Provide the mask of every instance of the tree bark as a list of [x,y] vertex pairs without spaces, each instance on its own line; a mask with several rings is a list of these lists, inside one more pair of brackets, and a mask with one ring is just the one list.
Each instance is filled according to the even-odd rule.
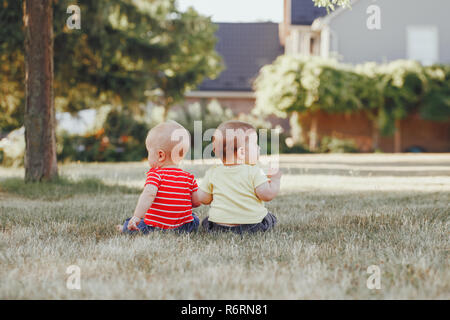
[[25,78],[26,96],[25,115],[24,119],[26,148],[25,157],[25,181],[35,181],[50,180],[58,176],[56,155],[55,116],[53,90],[53,15],[52,0],[24,0],[25,53]]

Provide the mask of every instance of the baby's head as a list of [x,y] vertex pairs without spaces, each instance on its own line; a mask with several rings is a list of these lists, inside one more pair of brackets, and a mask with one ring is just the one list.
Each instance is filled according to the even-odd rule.
[[257,142],[257,134],[256,130],[252,125],[242,121],[233,120],[222,123],[216,130],[213,136],[213,149],[216,156],[221,159],[224,164],[256,164],[259,157],[260,149]]
[[159,124],[150,130],[146,139],[146,145],[148,153],[148,160],[151,167],[160,167],[170,165],[177,165],[184,158],[190,147],[190,136],[188,131],[181,125],[174,121],[166,121],[166,122]]

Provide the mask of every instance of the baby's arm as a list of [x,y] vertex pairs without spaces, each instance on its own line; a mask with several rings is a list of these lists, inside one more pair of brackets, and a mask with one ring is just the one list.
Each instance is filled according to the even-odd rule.
[[132,218],[129,220],[128,227],[129,230],[138,230],[137,225],[145,215],[147,211],[151,206],[156,196],[158,189],[157,187],[151,184],[147,184],[144,189],[140,196]]
[[198,200],[201,204],[207,205],[211,203],[213,199],[213,198],[212,194],[206,193],[200,189],[196,192],[197,194],[196,196]]
[[258,198],[263,201],[267,202],[273,200],[276,196],[278,193],[280,189],[281,171],[279,170],[278,169],[276,173],[272,175],[267,175],[270,179],[270,181],[264,183],[255,188],[255,192]]
[[[213,189],[212,185],[210,181],[210,175],[211,169],[210,169],[206,171],[205,175],[200,182],[199,187],[199,188],[196,193],[196,198],[199,202],[201,204],[207,205],[211,203],[213,199],[212,191]],[[206,192],[202,190],[210,191]]]
[[191,197],[192,206],[193,208],[197,208],[198,207],[202,204],[199,198],[198,191],[194,191],[193,193],[192,191],[192,199]]

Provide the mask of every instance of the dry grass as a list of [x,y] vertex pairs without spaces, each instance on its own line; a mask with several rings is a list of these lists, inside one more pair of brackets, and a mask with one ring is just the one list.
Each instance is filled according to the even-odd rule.
[[[129,237],[115,234],[112,227],[131,214],[136,203],[146,168],[145,163],[99,164],[69,164],[59,168],[65,178],[54,185],[24,185],[21,181],[22,169],[0,169],[0,298],[5,299],[254,299],[450,299],[449,243],[450,155],[307,155],[309,156],[282,156],[283,177],[281,195],[267,205],[277,216],[279,223],[274,231],[266,234],[238,236],[229,234],[211,235],[201,232],[191,235],[182,235],[155,233],[148,236]],[[81,268],[81,290],[67,290],[65,269],[74,263]],[[366,287],[367,269],[371,264],[381,267],[381,290],[371,290]],[[201,177],[207,167],[194,164],[185,164],[186,169]],[[195,211],[202,217],[206,216],[207,208],[203,207]]]

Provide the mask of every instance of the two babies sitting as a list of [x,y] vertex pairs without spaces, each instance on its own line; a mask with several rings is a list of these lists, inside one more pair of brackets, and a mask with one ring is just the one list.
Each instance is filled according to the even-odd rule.
[[279,193],[281,174],[279,170],[274,175],[267,175],[257,165],[259,154],[256,129],[250,124],[240,121],[228,121],[221,124],[216,130],[212,138],[213,152],[223,163],[209,168],[198,186],[193,174],[180,169],[178,165],[190,148],[190,137],[188,131],[178,123],[170,121],[159,124],[150,131],[146,140],[150,170],[148,171],[144,189],[139,198],[133,217],[127,219],[123,225],[118,225],[116,229],[125,233],[148,232],[161,229],[170,229],[182,232],[193,232],[198,230],[201,220],[191,210],[201,205],[210,205],[209,215],[200,224],[208,232],[229,231],[236,233],[267,231],[274,228],[277,218],[265,208],[264,202],[271,201]]

